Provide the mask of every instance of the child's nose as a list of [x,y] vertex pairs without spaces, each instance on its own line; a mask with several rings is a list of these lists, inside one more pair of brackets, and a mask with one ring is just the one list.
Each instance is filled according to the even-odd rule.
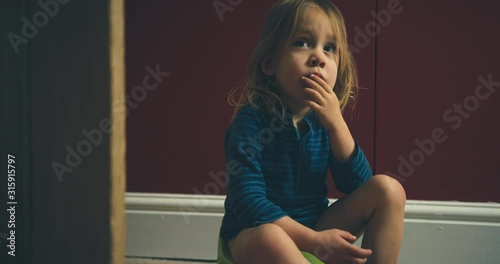
[[310,57],[309,61],[309,65],[311,66],[315,66],[324,67],[325,65],[325,59],[320,55],[314,54]]

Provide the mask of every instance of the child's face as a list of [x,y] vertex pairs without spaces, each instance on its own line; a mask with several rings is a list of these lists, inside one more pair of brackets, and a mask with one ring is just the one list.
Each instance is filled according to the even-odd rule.
[[300,78],[303,76],[308,76],[312,73],[319,73],[328,84],[332,90],[337,79],[338,61],[338,53],[332,27],[326,14],[318,6],[311,6],[306,10],[305,15],[304,24],[300,27],[297,35],[284,44],[274,63],[276,79],[277,79],[282,98],[288,106],[299,107],[305,107],[305,101],[310,98],[303,91],[307,84]]

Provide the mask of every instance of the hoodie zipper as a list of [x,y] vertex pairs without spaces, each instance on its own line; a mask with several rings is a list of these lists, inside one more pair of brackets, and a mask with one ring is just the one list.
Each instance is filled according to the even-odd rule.
[[301,168],[302,158],[301,151],[304,140],[311,132],[311,128],[310,128],[309,124],[306,123],[307,128],[308,130],[302,136],[302,134],[298,126],[294,129],[296,129],[296,132],[299,138],[298,143],[298,150],[299,160],[297,176],[296,185],[296,193],[300,192],[299,191],[299,185],[301,177]]
[[301,145],[302,137],[298,142],[298,151],[299,159],[298,168],[296,184],[296,193],[298,193],[299,189],[300,176],[301,172]]
[[298,152],[299,160],[297,176],[296,187],[296,191],[298,194],[299,190],[299,185],[301,177],[301,173],[302,155],[302,150],[304,142],[304,138],[310,133],[308,131],[307,133],[300,137],[300,138],[298,141]]

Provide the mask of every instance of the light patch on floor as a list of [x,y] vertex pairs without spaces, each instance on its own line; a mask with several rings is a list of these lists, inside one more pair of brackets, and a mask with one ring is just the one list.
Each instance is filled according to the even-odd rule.
[[202,264],[202,263],[206,264],[210,264],[217,263],[214,261],[190,261],[170,260],[155,259],[139,258],[126,258],[126,264]]

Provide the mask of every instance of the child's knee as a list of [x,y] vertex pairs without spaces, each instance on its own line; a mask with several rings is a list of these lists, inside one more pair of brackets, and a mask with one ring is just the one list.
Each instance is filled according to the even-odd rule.
[[[297,257],[302,255],[296,247],[293,241],[282,228],[274,224],[263,224],[257,227],[246,229],[239,234],[237,238],[239,246],[233,256],[235,263],[274,263],[285,260],[297,260]],[[295,247],[296,252],[293,252]],[[289,261],[286,263],[293,263]]]
[[254,230],[247,230],[252,233],[248,237],[251,250],[258,254],[260,253],[273,252],[279,252],[282,250],[279,248],[286,246],[289,242],[293,242],[291,239],[282,228],[274,224],[263,224],[259,226],[252,229]]
[[264,224],[259,226],[242,230],[238,235],[232,247],[230,242],[231,252],[235,263],[255,263],[256,260],[265,258],[268,253],[273,250],[269,248],[272,246],[273,233],[280,230],[278,229],[271,224]]
[[388,203],[403,204],[403,206],[406,202],[406,193],[403,187],[400,182],[393,178],[389,176],[382,174],[374,175],[372,180],[378,191],[380,192],[379,197],[383,198],[385,203],[390,202]]
[[263,224],[257,227],[255,227],[255,233],[253,234],[254,240],[255,241],[260,243],[258,244],[268,245],[270,246],[276,243],[279,243],[280,241],[288,238],[288,236],[284,230],[280,227],[274,224],[270,223],[268,224]]

